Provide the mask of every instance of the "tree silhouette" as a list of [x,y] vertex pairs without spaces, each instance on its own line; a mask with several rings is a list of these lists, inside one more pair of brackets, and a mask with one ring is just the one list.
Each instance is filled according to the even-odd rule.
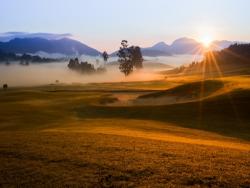
[[126,40],[122,40],[120,49],[117,54],[119,58],[118,61],[120,64],[119,68],[121,72],[125,74],[125,76],[127,76],[133,72],[133,68],[139,69],[143,67],[142,63],[143,61],[142,55],[141,52],[140,47],[136,46],[134,46],[128,47],[128,41]]
[[107,52],[105,50],[102,55],[103,59],[105,63],[106,64],[108,60],[109,56]]
[[137,47],[132,47],[132,60],[136,69],[141,69],[143,66],[143,58],[142,56],[140,47],[136,46]]
[[95,73],[96,71],[93,65],[87,62],[82,62],[80,63],[78,58],[74,58],[76,59],[70,59],[68,66],[69,69],[77,71],[81,73],[86,73],[90,74],[91,73]]

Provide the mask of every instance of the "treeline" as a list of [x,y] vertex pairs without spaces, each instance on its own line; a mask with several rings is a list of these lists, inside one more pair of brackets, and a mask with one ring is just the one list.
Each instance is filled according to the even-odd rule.
[[37,56],[28,55],[30,54],[17,55],[14,53],[8,53],[1,51],[0,52],[0,62],[8,64],[12,61],[20,61],[20,64],[37,63],[46,63],[60,61],[60,59],[46,58],[41,57],[36,55]]
[[19,57],[15,54],[13,53],[6,53],[0,50],[0,62],[16,61],[17,61]]
[[23,61],[28,61],[34,63],[39,62],[37,63],[42,63],[55,62],[60,61],[60,59],[48,58],[41,57],[36,55],[36,56],[29,55],[27,54],[22,54],[24,55],[20,56],[20,60]]
[[228,52],[228,51],[233,53],[236,54],[241,55],[243,57],[250,58],[250,44],[233,44],[235,45],[231,45],[228,49],[222,50],[223,53],[223,51]]
[[[250,61],[250,44],[234,44],[227,48],[217,52],[208,52],[205,56],[205,57],[204,61],[209,62],[215,61],[215,60],[221,63],[222,64],[227,64],[243,65],[249,65]],[[211,55],[214,56],[214,59],[211,58]]]
[[227,48],[220,51],[213,51],[207,52],[204,56],[203,60],[199,62],[192,62],[191,64],[187,65],[183,65],[179,67],[169,71],[167,71],[167,73],[172,74],[192,74],[201,73],[205,74],[216,73],[222,73],[228,71],[234,71],[238,69],[245,68],[250,68],[250,44],[234,44]]
[[103,67],[101,67],[95,68],[94,65],[87,62],[79,62],[79,59],[77,58],[73,59],[70,59],[68,66],[69,69],[76,71],[80,73],[85,73],[89,74],[96,73],[102,73],[106,72],[106,69]]

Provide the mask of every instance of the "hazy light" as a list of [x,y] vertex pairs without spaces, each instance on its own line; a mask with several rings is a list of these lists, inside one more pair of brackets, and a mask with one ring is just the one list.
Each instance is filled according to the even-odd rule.
[[201,41],[203,45],[205,48],[209,48],[213,40],[213,38],[211,36],[207,35],[205,37],[204,35],[201,39]]

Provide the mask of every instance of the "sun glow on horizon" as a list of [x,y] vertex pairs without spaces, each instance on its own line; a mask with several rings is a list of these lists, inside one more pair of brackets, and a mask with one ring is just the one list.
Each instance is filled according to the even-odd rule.
[[213,38],[211,36],[207,35],[203,36],[200,40],[203,45],[205,48],[209,48],[210,47],[212,42],[213,42]]

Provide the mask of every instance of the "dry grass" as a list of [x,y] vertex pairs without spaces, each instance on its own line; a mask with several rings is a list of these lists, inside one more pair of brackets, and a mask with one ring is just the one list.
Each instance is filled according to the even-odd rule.
[[[185,80],[165,81],[160,81],[145,83],[103,84],[100,89],[98,83],[86,86],[49,86],[33,88],[17,88],[0,92],[0,187],[183,187],[187,186],[198,187],[250,187],[250,158],[249,125],[248,110],[245,106],[249,101],[248,92],[240,92],[236,96],[238,108],[244,124],[240,125],[236,124],[232,117],[228,118],[228,114],[232,113],[228,107],[222,94],[241,88],[245,90],[249,89],[249,77],[231,77],[223,78],[224,86],[216,95],[204,101],[206,117],[197,124],[199,118],[193,117],[197,110],[189,108],[197,104],[188,103],[168,106],[124,107],[115,107],[104,105],[108,102],[114,102],[120,94],[124,100],[131,99],[133,94],[136,98],[138,93],[146,94],[151,90],[160,90],[172,88],[183,83],[196,81],[194,77]],[[223,111],[219,113],[219,108],[224,106]],[[216,106],[216,117],[213,113]],[[131,96],[127,97],[128,92]]]
[[111,187],[133,187],[137,186],[156,187],[190,186],[221,187],[247,187],[250,183],[250,152],[248,151],[201,145],[169,142],[130,137],[118,136],[113,135],[69,132],[52,132],[48,133],[40,132],[18,132],[10,134],[6,133],[1,133],[1,147],[0,151],[1,165],[1,175],[0,179],[1,185],[5,187],[14,185],[34,187],[42,186],[46,187],[51,186],[66,186]]

